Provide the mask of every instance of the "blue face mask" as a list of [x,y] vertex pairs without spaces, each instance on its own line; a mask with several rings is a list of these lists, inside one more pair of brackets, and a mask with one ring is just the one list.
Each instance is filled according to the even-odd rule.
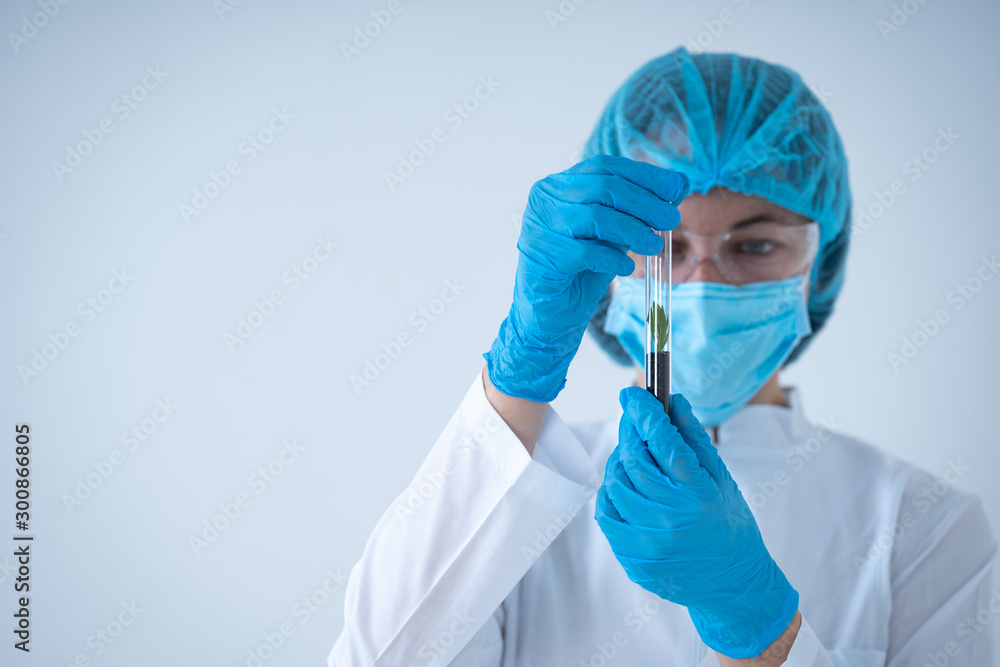
[[[682,393],[691,404],[697,418],[706,426],[715,426],[725,421],[745,405],[783,364],[799,341],[811,332],[805,296],[805,276],[799,275],[787,279],[736,286],[722,283],[688,282],[672,286],[671,372],[672,392]],[[616,337],[640,368],[644,362],[645,279],[616,276],[603,331]]]

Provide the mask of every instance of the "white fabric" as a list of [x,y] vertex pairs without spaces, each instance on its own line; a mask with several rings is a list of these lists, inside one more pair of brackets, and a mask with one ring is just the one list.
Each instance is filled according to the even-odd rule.
[[[616,443],[620,412],[606,419],[568,427],[550,406],[532,457],[493,409],[478,376],[411,483],[379,520],[346,586],[345,626],[327,659],[330,667],[437,665],[493,667],[709,666],[718,664],[715,654],[701,642],[685,609],[652,595],[626,578],[592,515],[606,460]],[[993,560],[997,548],[980,501],[953,486],[968,468],[956,460],[940,479],[835,431],[837,424],[811,424],[805,419],[796,389],[786,388],[790,408],[750,404],[718,428],[719,452],[752,510],[771,555],[800,594],[801,626],[785,664],[791,666],[993,665],[992,629],[982,621],[1000,611],[1000,593],[993,591]]]

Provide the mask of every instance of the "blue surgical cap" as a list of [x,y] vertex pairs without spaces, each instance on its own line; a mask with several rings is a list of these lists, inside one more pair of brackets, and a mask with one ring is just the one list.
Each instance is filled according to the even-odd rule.
[[[812,333],[799,342],[786,363],[793,362],[827,321],[842,285],[850,231],[851,200],[846,157],[830,113],[796,73],[785,67],[754,58],[727,53],[690,53],[683,46],[651,61],[634,73],[611,97],[585,147],[583,158],[600,154],[649,159],[652,163],[687,174],[693,192],[704,194],[716,186],[762,198],[820,223],[820,243],[811,274],[808,308]],[[623,366],[633,363],[616,339],[602,330],[608,302],[607,294],[587,327],[602,348]]]

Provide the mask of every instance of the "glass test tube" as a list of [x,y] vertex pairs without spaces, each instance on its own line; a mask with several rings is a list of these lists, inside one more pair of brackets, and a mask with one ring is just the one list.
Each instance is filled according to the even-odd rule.
[[647,255],[645,259],[645,379],[646,387],[663,405],[665,412],[669,413],[670,381],[671,278],[672,237],[671,232],[658,232],[664,239],[664,250],[656,256]]

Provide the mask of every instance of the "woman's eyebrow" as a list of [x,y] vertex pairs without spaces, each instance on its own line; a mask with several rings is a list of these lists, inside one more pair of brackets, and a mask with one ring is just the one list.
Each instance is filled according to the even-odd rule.
[[801,224],[803,222],[790,220],[783,217],[767,212],[763,212],[755,214],[738,222],[731,227],[730,230],[738,229],[749,226],[762,221],[768,221],[784,225],[793,226]]
[[[794,220],[789,220],[773,213],[765,212],[760,212],[752,215],[736,223],[729,228],[729,231],[743,228],[757,223],[766,221],[788,226],[794,226],[803,224],[803,221]],[[679,228],[683,230],[685,227],[682,220]],[[808,219],[803,218],[806,223]]]

